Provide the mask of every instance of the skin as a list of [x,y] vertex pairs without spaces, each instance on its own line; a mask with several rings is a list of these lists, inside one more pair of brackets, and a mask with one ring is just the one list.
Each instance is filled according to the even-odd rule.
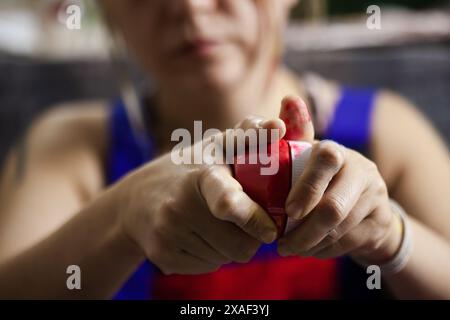
[[[164,273],[196,274],[214,271],[227,262],[248,262],[262,243],[274,241],[276,228],[264,211],[245,194],[227,166],[175,165],[170,160],[170,133],[176,128],[192,128],[194,119],[202,119],[204,128],[276,128],[291,138],[314,142],[314,149],[304,173],[293,188],[286,203],[288,215],[303,222],[277,243],[280,255],[297,255],[327,258],[346,254],[376,263],[389,260],[399,248],[401,235],[396,227],[398,222],[389,205],[389,197],[396,199],[408,212],[412,226],[414,246],[410,261],[401,272],[384,278],[398,298],[450,298],[450,287],[447,280],[450,276],[450,204],[444,190],[450,190],[450,168],[448,150],[429,123],[406,100],[385,91],[377,98],[370,152],[371,160],[354,151],[332,142],[313,141],[314,125],[303,101],[287,94],[305,97],[305,91],[294,76],[280,66],[280,34],[294,1],[235,1],[229,0],[131,1],[109,0],[104,3],[107,14],[144,70],[152,74],[158,83],[157,110],[160,116],[160,125],[154,129],[159,141],[159,157],[137,169],[112,186],[105,187],[105,164],[108,146],[107,113],[102,104],[69,106],[44,114],[27,133],[27,170],[20,184],[15,178],[16,152],[11,153],[1,175],[0,190],[0,296],[10,298],[108,298],[114,294],[143,260],[148,259]],[[81,291],[66,289],[66,267],[73,264],[80,265],[83,277]],[[328,83],[320,99],[330,102],[320,110],[327,110],[337,102],[336,84]],[[200,37],[216,40],[212,46],[185,46]],[[299,123],[296,130],[278,119],[278,115],[285,119],[290,111]]]

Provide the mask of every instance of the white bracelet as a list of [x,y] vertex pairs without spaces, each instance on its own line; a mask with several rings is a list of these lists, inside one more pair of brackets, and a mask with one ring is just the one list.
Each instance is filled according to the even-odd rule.
[[[386,275],[395,274],[399,272],[405,267],[408,262],[412,252],[412,240],[411,229],[406,212],[404,210],[396,201],[390,199],[391,207],[393,212],[399,216],[401,221],[403,230],[401,244],[399,249],[393,258],[389,261],[383,264],[379,265],[381,272]],[[358,263],[366,267],[372,265],[369,263],[367,263],[358,259]]]

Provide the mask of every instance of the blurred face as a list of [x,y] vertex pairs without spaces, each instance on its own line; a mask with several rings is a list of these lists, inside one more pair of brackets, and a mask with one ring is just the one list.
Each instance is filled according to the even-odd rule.
[[280,53],[281,32],[284,27],[289,9],[295,0],[105,0],[104,4],[108,15],[116,28],[121,32],[131,52],[142,66],[160,85],[171,87],[175,90],[194,90],[205,89],[224,90],[240,85],[250,77],[259,74],[263,77],[278,61]]

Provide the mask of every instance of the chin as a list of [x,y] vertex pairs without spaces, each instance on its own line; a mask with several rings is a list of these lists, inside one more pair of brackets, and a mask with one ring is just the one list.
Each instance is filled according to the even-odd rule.
[[214,64],[216,65],[203,66],[194,70],[183,73],[183,76],[178,75],[175,79],[179,82],[179,86],[183,87],[189,90],[203,92],[201,93],[214,92],[220,93],[223,92],[228,92],[242,83],[244,72],[237,64]]

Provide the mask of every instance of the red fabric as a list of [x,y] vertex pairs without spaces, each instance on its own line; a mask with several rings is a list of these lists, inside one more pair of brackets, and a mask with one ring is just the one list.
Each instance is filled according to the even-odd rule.
[[276,258],[265,260],[257,260],[247,264],[239,265],[235,264],[222,267],[219,271],[210,274],[190,276],[174,275],[169,276],[159,275],[155,277],[153,286],[155,299],[178,299],[185,300],[190,299],[194,300],[207,299],[234,299],[238,300],[255,299],[283,300],[288,299],[332,299],[337,297],[337,260],[321,260],[313,258],[306,258],[292,257],[290,258]]

